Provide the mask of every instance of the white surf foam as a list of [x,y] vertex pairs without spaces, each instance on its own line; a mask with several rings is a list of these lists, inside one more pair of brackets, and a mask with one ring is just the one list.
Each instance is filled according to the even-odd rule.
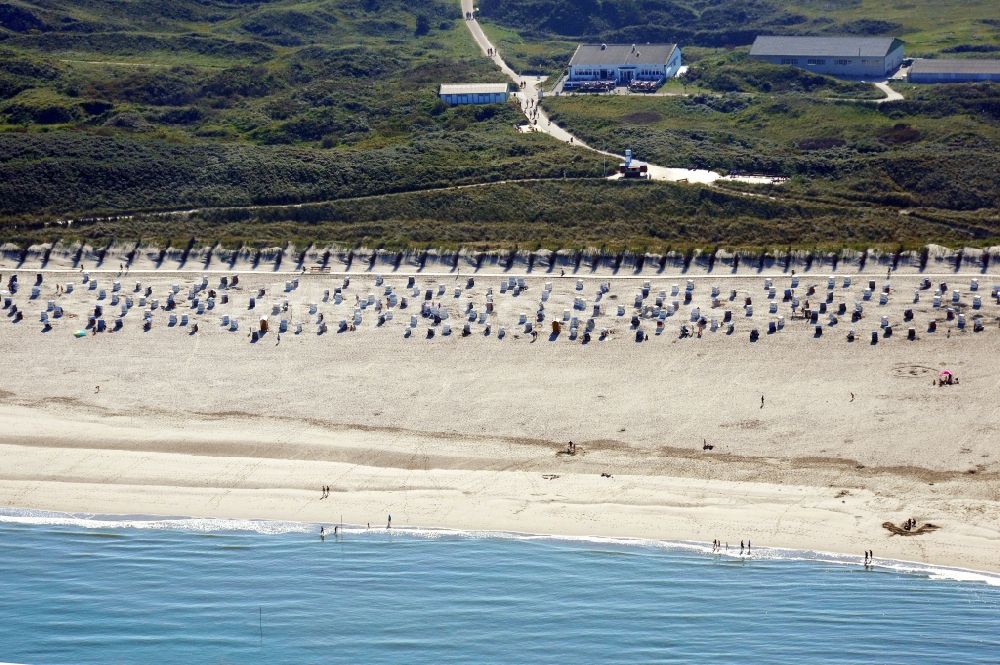
[[[466,539],[496,539],[585,543],[690,552],[741,561],[798,561],[857,567],[863,563],[859,556],[830,552],[754,546],[748,553],[729,546],[729,550],[713,551],[710,543],[695,541],[670,541],[640,538],[592,536],[585,535],[569,536],[522,532],[413,527],[367,527],[363,525],[343,525],[339,532],[345,535],[399,535],[429,539],[457,538]],[[68,526],[92,529],[142,529],[199,532],[247,532],[268,535],[299,533],[315,534],[320,524],[286,521],[203,518],[129,516],[100,515],[6,508],[0,508],[0,522],[44,526]],[[955,567],[939,566],[912,561],[876,558],[873,569],[924,576],[930,579],[980,583],[1000,587],[1000,574]],[[333,523],[324,523],[327,536],[332,537]]]
[[0,509],[0,523],[12,523],[45,526],[71,526],[92,529],[115,529],[122,528],[200,532],[241,531],[265,534],[302,533],[313,532],[311,525],[299,522],[205,518],[125,516],[109,516],[79,513],[72,514],[37,510]]

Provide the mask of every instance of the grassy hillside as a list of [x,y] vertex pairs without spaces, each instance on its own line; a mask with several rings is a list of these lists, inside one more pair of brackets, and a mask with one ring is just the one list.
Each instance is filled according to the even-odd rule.
[[8,220],[40,215],[74,215],[206,205],[295,202],[507,178],[596,173],[596,160],[539,136],[518,135],[513,126],[520,118],[515,108],[447,108],[436,99],[441,81],[502,81],[501,75],[475,50],[453,2],[443,0],[409,3],[398,0],[317,0],[305,1],[145,0],[124,3],[107,0],[0,0],[0,215]]
[[310,244],[399,249],[415,247],[499,249],[504,248],[602,248],[608,250],[657,251],[713,247],[916,248],[931,240],[954,246],[986,246],[1000,242],[1000,216],[979,212],[916,210],[903,216],[894,210],[846,202],[828,203],[744,195],[712,188],[644,182],[611,182],[595,180],[502,183],[449,191],[403,193],[293,207],[220,210],[186,216],[135,218],[126,222],[101,220],[63,225],[21,224],[10,237],[20,243],[85,240],[99,245],[111,238],[177,246],[193,244],[259,248],[293,242],[301,247]]
[[683,78],[669,81],[666,90],[678,91],[678,83],[682,92],[755,93],[808,95],[819,99],[836,98],[859,99],[881,99],[885,95],[868,83],[842,80],[789,66],[780,66],[750,60],[744,51],[732,51],[704,50],[693,54],[689,52],[686,59],[689,69]]
[[796,95],[695,95],[688,97],[549,97],[544,104],[554,118],[596,145],[631,146],[640,158],[666,165],[788,174],[794,178],[787,188],[789,194],[900,207],[921,206],[971,210],[981,208],[1000,209],[1000,191],[995,170],[987,167],[1000,149],[1000,86],[980,85],[908,89],[914,99],[881,105],[834,101]]
[[667,41],[689,46],[729,47],[751,44],[755,35],[762,33],[791,34],[891,34],[907,41],[911,54],[920,55],[956,49],[1000,50],[1000,23],[995,2],[988,0],[939,0],[935,2],[914,2],[910,0],[795,0],[791,2],[776,0],[719,0],[712,2],[697,0],[479,0],[480,11],[486,19],[516,30],[532,40],[555,39],[638,42]]
[[[789,185],[761,197],[703,188],[660,185],[623,186],[599,181],[605,159],[538,135],[521,135],[513,128],[522,118],[514,106],[447,108],[436,99],[441,81],[502,81],[501,75],[475,48],[452,0],[11,0],[0,2],[0,241],[34,242],[64,238],[136,238],[254,245],[313,241],[375,246],[513,246],[655,248],[720,245],[990,243],[1000,239],[1000,197],[991,165],[1000,143],[998,86],[907,88],[908,101],[877,107],[830,100],[873,96],[870,87],[742,61],[742,56],[706,46],[686,48],[693,75],[669,89],[691,97],[550,98],[545,102],[558,119],[592,142],[619,151],[631,145],[642,158],[669,165],[780,172],[795,176]],[[764,0],[732,6],[726,3],[596,0],[560,5],[560,0],[482,0],[483,10],[516,28],[523,23],[538,35],[537,11],[576,8],[558,30],[597,30],[597,36],[629,36],[628,7],[641,4],[647,17],[642,29],[656,31],[661,19],[678,28],[718,33],[705,43],[725,42],[724,32],[779,26],[861,30],[867,1],[773,6]],[[915,8],[907,16],[936,51],[998,41],[975,1],[950,18]],[[526,31],[492,25],[486,27],[517,68],[546,73],[559,71],[578,34],[560,33],[540,41]],[[55,219],[211,206],[264,206],[183,216],[142,216],[65,225]],[[443,190],[448,185],[563,176],[596,178]]]

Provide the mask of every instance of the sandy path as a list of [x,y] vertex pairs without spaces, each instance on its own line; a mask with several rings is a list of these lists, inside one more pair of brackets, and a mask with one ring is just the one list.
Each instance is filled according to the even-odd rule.
[[[311,322],[302,334],[248,344],[246,298],[260,286],[269,290],[259,308],[288,299],[290,319],[311,321],[305,306],[342,281],[328,276],[302,276],[299,290],[282,294],[283,276],[245,273],[229,305],[202,316],[198,335],[167,326],[159,309],[151,332],[142,333],[136,312],[126,315],[124,331],[76,340],[68,333],[80,325],[67,317],[49,334],[40,333],[35,310],[45,303],[17,295],[28,315],[21,325],[0,317],[0,353],[7,368],[0,389],[0,505],[73,511],[320,520],[379,524],[390,510],[398,524],[539,532],[731,541],[856,553],[871,548],[883,556],[1000,571],[1000,469],[996,447],[1000,427],[1000,337],[995,325],[978,334],[951,328],[909,343],[899,334],[876,345],[846,343],[836,327],[814,340],[811,327],[788,318],[786,330],[750,345],[745,332],[770,316],[741,317],[737,334],[677,340],[678,317],[668,319],[668,332],[637,345],[625,319],[606,314],[597,325],[611,329],[609,340],[583,345],[566,337],[532,343],[515,325],[519,311],[533,311],[545,278],[527,278],[529,290],[519,297],[497,293],[493,335],[486,337],[477,322],[474,335],[425,338],[425,319],[410,340],[402,338],[408,312],[377,328],[369,310],[358,332],[317,336]],[[420,275],[418,289],[446,285],[445,304],[457,310],[468,297],[478,305],[500,279],[483,277],[457,301],[450,294],[466,277]],[[883,311],[897,322],[919,276],[894,277],[898,295],[857,327],[866,332]],[[370,276],[353,276],[343,305],[319,304],[331,322],[353,309],[354,294],[378,293]],[[936,533],[908,538],[888,535],[881,523],[910,517],[942,526]],[[576,279],[557,280],[547,308],[555,313],[572,306]],[[168,273],[138,276],[159,294],[174,281],[185,291],[197,275]],[[78,291],[57,301],[79,318],[93,306],[94,292]],[[763,279],[715,277],[711,283],[757,296]],[[632,279],[611,281],[607,304],[629,300],[638,287]],[[929,384],[943,366],[960,375],[961,385],[940,389]],[[243,319],[240,333],[224,332],[216,321],[224,310]],[[707,282],[697,281],[694,304],[706,307]],[[915,308],[920,324],[936,313],[925,300]],[[576,457],[557,454],[569,439],[580,445]],[[992,321],[1000,308],[989,299],[980,311]],[[406,276],[392,276],[385,283],[403,292]],[[653,292],[680,280],[651,279]],[[319,500],[319,486],[333,486],[332,499]],[[511,332],[501,343],[494,332],[501,324]],[[588,302],[598,280],[585,280]]]
[[[542,98],[542,87],[545,81],[540,77],[519,75],[504,61],[488,38],[475,18],[474,7],[474,0],[460,0],[463,17],[471,14],[473,18],[464,20],[471,35],[484,55],[490,58],[505,75],[513,81],[518,90],[515,96],[531,125],[532,131],[541,131],[562,142],[571,143],[585,149],[614,159],[620,162],[624,160],[624,156],[588,145],[563,127],[553,122],[539,103]],[[689,169],[669,167],[648,164],[648,173],[650,178],[656,180],[710,184],[718,180],[733,180],[754,184],[777,184],[774,178],[754,176],[723,176],[713,171],[701,169]]]
[[882,91],[885,95],[885,99],[877,100],[877,103],[882,103],[894,101],[900,101],[904,100],[904,96],[900,93],[892,88],[891,87],[888,82],[877,82],[879,83],[874,83],[875,87]]

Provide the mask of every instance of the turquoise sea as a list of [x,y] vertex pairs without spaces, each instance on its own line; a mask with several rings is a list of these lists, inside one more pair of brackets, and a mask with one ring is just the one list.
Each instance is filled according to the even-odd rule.
[[704,544],[463,533],[430,530],[349,528],[338,538],[319,539],[317,526],[292,523],[75,516],[8,510],[0,512],[0,661],[27,663],[469,663],[1000,663],[1000,577],[887,561],[866,570],[855,558],[755,548],[752,558],[712,554]]

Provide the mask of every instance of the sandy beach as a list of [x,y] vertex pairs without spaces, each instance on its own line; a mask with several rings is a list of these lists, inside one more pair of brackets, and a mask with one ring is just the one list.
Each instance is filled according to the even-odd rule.
[[[1000,308],[991,292],[1000,277],[982,272],[934,276],[929,290],[917,270],[893,275],[886,305],[878,304],[886,270],[860,275],[842,268],[829,290],[827,272],[799,274],[796,312],[782,297],[793,281],[787,272],[637,275],[479,274],[413,274],[387,271],[379,285],[373,272],[351,275],[303,274],[291,291],[284,290],[293,275],[242,271],[238,288],[219,289],[220,273],[185,272],[136,270],[121,277],[120,300],[135,298],[120,331],[73,337],[101,302],[110,331],[120,306],[110,306],[117,270],[89,272],[100,287],[90,291],[79,270],[45,271],[37,299],[30,299],[37,269],[22,265],[14,301],[25,318],[0,317],[0,351],[5,367],[0,396],[0,505],[83,513],[255,518],[379,525],[392,513],[394,525],[712,541],[855,553],[1000,572]],[[892,535],[883,523],[903,524],[909,517],[938,528],[920,535]],[[337,331],[369,293],[385,307],[366,307],[355,330]],[[800,318],[804,301],[822,302],[832,300],[816,325]],[[569,323],[551,340],[551,320],[563,321],[564,309],[580,319],[578,335],[570,340]],[[438,325],[419,314],[429,288],[431,305],[450,312]],[[187,298],[193,285],[201,302],[217,289],[214,308],[199,315]],[[40,316],[50,299],[65,310],[43,334]],[[663,307],[680,301],[657,334],[655,301],[663,290]],[[143,332],[141,297],[149,287],[150,330]],[[582,338],[595,304],[601,306],[589,344]],[[932,385],[944,368],[960,379],[959,385]],[[699,337],[690,308],[699,307],[707,322]],[[262,314],[272,330],[251,344]],[[540,333],[535,340],[518,321],[523,312]],[[638,316],[647,340],[637,343],[631,317]],[[498,288],[512,279],[526,287],[516,295]],[[633,301],[647,280],[651,290],[637,311]],[[386,287],[409,303],[389,308]],[[943,280],[949,283],[939,308],[932,297]],[[772,279],[777,311],[772,313],[765,279]],[[162,311],[175,283],[177,310]],[[189,316],[188,326],[168,324],[169,314]],[[220,324],[223,315],[240,320],[236,332]],[[734,332],[726,334],[723,311],[731,310]],[[477,313],[465,337],[468,302]],[[849,320],[856,302],[863,305],[863,319]],[[548,282],[543,322],[535,318]],[[849,314],[829,323],[841,301]],[[878,282],[870,300],[863,299],[869,280]],[[275,329],[283,318],[290,327],[279,339]],[[981,316],[984,330],[973,333],[973,316]],[[487,289],[492,289],[493,311],[486,316]],[[0,266],[4,291],[12,270]],[[330,328],[317,335],[320,313]],[[576,455],[564,454],[569,440],[577,444]],[[880,317],[895,329],[886,339]],[[767,334],[779,315],[784,326]],[[404,337],[414,313],[418,324]],[[338,286],[344,302],[332,302]]]

